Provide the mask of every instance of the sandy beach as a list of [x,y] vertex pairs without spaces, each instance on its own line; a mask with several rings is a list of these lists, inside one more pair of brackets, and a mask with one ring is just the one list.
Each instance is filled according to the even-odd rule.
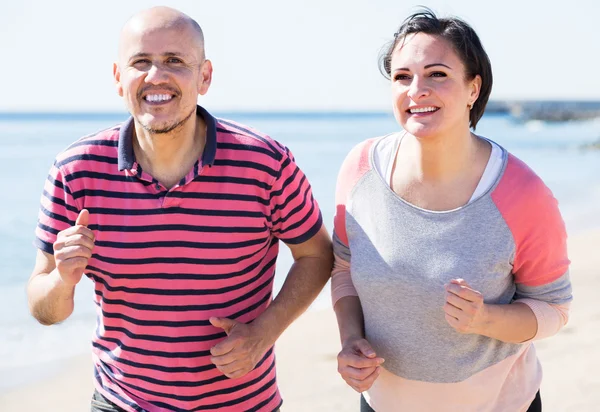
[[[600,402],[600,306],[598,302],[600,255],[597,250],[600,243],[600,230],[595,230],[569,238],[569,254],[572,262],[571,271],[575,297],[570,322],[557,336],[537,343],[536,347],[544,369],[544,382],[541,390],[545,412],[564,412],[568,411],[589,412],[597,411]],[[333,310],[308,311],[284,333],[277,345],[278,378],[284,399],[283,412],[304,412],[317,410],[343,412],[358,411],[358,394],[348,387],[337,374],[336,356],[340,346]],[[92,391],[91,357],[87,355],[71,359],[60,373],[49,379],[0,394],[0,412],[32,412],[37,411],[76,412],[89,411],[89,401]]]

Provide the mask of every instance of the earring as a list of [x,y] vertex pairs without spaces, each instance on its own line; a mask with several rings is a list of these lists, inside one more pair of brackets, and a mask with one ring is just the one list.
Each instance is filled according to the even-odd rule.
[[469,110],[472,110],[473,106],[473,103],[470,103],[466,106],[468,106]]

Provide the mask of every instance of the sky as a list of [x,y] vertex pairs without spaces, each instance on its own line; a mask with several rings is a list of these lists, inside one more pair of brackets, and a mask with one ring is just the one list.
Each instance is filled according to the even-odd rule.
[[571,99],[600,100],[600,23],[600,2],[593,0],[572,0],[560,3],[530,0],[484,1],[480,0],[426,1],[281,0],[195,1],[83,0],[21,0],[0,2],[0,72],[4,97],[0,102],[0,111],[122,111],[125,106],[115,90],[112,72],[120,29],[131,15],[152,5],[166,5],[179,9],[197,20],[204,30],[207,56],[213,62],[214,76],[210,91],[198,101],[209,109],[223,111],[307,111],[386,110],[391,106],[388,81],[379,74],[377,62],[379,52],[405,18],[419,5],[426,5],[442,16],[455,15],[467,21],[477,32],[491,60],[494,74],[493,99]]

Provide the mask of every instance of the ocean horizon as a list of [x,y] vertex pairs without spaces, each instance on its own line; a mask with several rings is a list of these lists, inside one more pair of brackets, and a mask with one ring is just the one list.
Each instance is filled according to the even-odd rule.
[[[557,121],[582,119],[587,120],[600,117],[600,100],[592,99],[491,99],[486,106],[486,115],[509,115],[519,121],[536,120],[552,120]],[[384,117],[391,116],[389,110],[376,109],[312,110],[295,109],[289,110],[222,110],[216,109],[213,114],[225,118],[247,117],[267,119],[312,118],[357,118]],[[65,120],[98,121],[123,117],[127,117],[128,113],[124,110],[87,110],[18,110],[12,111],[0,110],[0,121],[56,121]]]

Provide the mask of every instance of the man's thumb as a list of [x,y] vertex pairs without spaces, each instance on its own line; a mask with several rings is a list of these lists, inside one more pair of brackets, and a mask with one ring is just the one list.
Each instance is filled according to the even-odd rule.
[[238,323],[237,321],[230,319],[226,318],[222,318],[212,317],[209,320],[212,325],[225,331],[227,335],[229,335],[234,326]]
[[361,340],[357,342],[357,347],[360,352],[365,356],[369,358],[373,358],[377,356],[375,352],[369,343],[364,339]]
[[82,209],[84,210],[81,210],[76,220],[76,225],[86,226],[87,227],[89,223],[89,211],[86,209]]

